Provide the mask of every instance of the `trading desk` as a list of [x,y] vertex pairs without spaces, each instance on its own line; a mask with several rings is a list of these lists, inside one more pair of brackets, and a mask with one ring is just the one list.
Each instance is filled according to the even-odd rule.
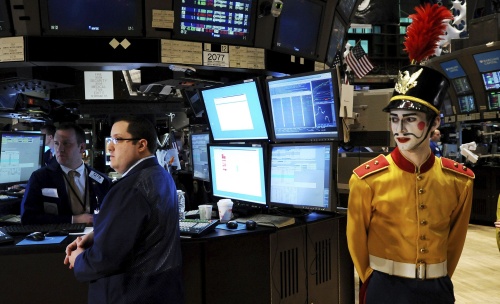
[[[183,264],[186,304],[207,303],[223,304],[228,303],[248,304],[283,303],[338,303],[347,304],[354,303],[354,276],[353,265],[348,253],[345,235],[346,217],[313,213],[305,218],[298,220],[296,224],[279,229],[260,227],[253,231],[242,230],[232,231],[219,229],[200,238],[182,239]],[[0,287],[2,300],[18,304],[44,303],[59,304],[68,304],[87,303],[87,284],[77,282],[72,273],[63,263],[65,246],[71,241],[71,237],[61,244],[25,246],[5,245],[0,246]]]

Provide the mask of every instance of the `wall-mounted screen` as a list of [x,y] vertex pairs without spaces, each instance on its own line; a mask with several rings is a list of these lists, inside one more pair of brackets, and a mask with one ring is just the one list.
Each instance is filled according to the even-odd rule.
[[210,171],[210,176],[213,194],[216,197],[233,199],[237,205],[251,204],[255,204],[263,207],[267,206],[266,175],[266,167],[265,163],[266,155],[265,150],[263,146],[248,145],[220,144],[208,144]]
[[327,53],[327,57],[325,63],[330,66],[330,67],[334,65],[335,56],[338,54],[343,57],[344,46],[344,42],[346,35],[347,30],[347,26],[340,18],[338,14],[336,14],[333,24],[333,27],[331,31],[329,45]]
[[440,65],[443,70],[448,78],[453,79],[466,76],[464,69],[462,67],[458,61],[459,60],[451,60],[444,62],[440,63]]
[[105,1],[97,0],[75,0],[71,1],[59,0],[40,0],[40,13],[42,28],[42,35],[59,36],[70,36],[74,35],[83,36],[143,36],[143,10],[142,1],[138,0],[131,0],[127,1],[119,0],[109,0]]
[[299,56],[315,60],[318,56],[317,51],[317,45],[319,34],[321,28],[325,3],[317,0],[302,0],[300,1],[291,1],[284,4],[280,15],[276,22],[273,45],[272,49],[276,51]]
[[477,110],[474,97],[473,95],[464,95],[462,96],[458,96],[458,103],[460,114],[463,114],[477,112]]
[[481,73],[485,89],[486,90],[496,90],[500,89],[500,71],[490,71],[492,72]]
[[449,95],[446,96],[448,97],[444,99],[442,106],[440,110],[441,114],[446,117],[449,116],[455,115],[454,111]]
[[181,92],[185,99],[188,103],[193,111],[193,115],[197,117],[202,117],[203,113],[205,112],[205,108],[202,101],[200,97],[200,95],[197,89],[182,89]]
[[336,211],[336,202],[337,202],[334,184],[334,164],[336,160],[333,143],[325,143],[279,144],[273,144],[270,148],[269,207],[279,207],[296,208],[323,211]]
[[338,117],[339,105],[339,92],[337,79],[335,70],[323,70],[325,71],[313,72],[266,80],[267,88],[267,92],[271,116],[272,138],[275,142],[296,141],[338,140],[341,127]]
[[487,92],[488,106],[488,110],[496,110],[496,111],[500,110],[500,92],[496,91],[498,92]]
[[473,55],[475,61],[478,68],[481,73],[498,70],[500,70],[500,50],[496,50],[488,52],[476,54]]
[[7,0],[0,0],[0,37],[5,37],[14,35],[13,34],[13,28],[11,20],[10,9]]
[[257,0],[225,1],[214,1],[178,0],[174,0],[174,17],[176,21],[174,24],[173,39],[205,42],[222,43],[250,46],[254,44],[255,27],[257,16]]
[[452,80],[453,88],[454,86],[457,95],[472,93],[472,89],[467,77],[465,76],[463,77],[461,77],[453,79]]
[[340,14],[344,20],[345,22],[350,23],[350,20],[353,15],[355,8],[355,6],[358,1],[359,0],[340,0],[338,5],[337,10]]
[[1,132],[0,151],[0,184],[5,186],[27,182],[34,171],[42,167],[43,160],[43,153],[45,149],[45,135],[43,134],[16,132]]
[[209,133],[194,133],[190,135],[191,147],[191,162],[193,173],[193,178],[205,181],[210,181],[209,174],[208,154],[207,150],[207,146],[210,142]]
[[268,140],[267,126],[264,111],[261,102],[260,86],[258,81],[252,79],[239,83],[231,84],[218,87],[212,87],[200,90],[205,107],[212,135],[213,141],[235,141],[258,140]]

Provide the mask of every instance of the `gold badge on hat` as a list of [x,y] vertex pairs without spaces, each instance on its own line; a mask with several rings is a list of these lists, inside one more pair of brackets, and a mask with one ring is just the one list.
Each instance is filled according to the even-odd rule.
[[399,70],[398,76],[398,80],[395,86],[395,90],[399,93],[404,95],[409,90],[417,85],[417,79],[420,75],[422,73],[423,69],[421,68],[410,76],[409,71],[404,71],[402,74]]

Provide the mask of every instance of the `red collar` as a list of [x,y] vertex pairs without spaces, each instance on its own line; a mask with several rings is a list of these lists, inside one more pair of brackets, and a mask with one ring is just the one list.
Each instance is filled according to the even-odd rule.
[[[418,171],[416,165],[402,155],[397,146],[391,153],[391,156],[397,166],[401,169],[407,172],[412,173],[417,173]],[[435,160],[434,156],[431,152],[428,158],[420,168],[420,173],[424,173],[430,170],[434,164]]]

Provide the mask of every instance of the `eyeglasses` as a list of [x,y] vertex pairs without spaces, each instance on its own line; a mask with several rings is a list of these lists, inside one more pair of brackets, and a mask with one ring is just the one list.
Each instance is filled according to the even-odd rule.
[[112,142],[112,143],[116,145],[117,144],[121,141],[138,140],[142,139],[140,138],[114,138],[110,137],[112,138],[106,138],[106,143],[108,144]]

